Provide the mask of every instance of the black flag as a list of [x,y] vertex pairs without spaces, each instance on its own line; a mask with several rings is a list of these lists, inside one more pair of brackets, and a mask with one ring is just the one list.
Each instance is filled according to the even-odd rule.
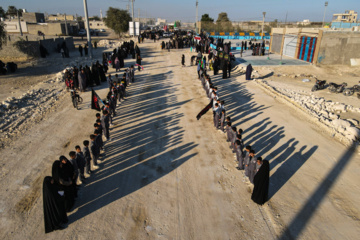
[[91,105],[91,109],[94,109],[98,111],[101,111],[100,104],[100,98],[92,88],[92,94]]
[[213,103],[213,98],[208,105],[196,116],[197,120],[198,120],[212,107]]

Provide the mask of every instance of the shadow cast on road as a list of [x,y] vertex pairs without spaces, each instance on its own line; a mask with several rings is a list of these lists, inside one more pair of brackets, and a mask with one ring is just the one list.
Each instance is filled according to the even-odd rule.
[[193,142],[184,142],[183,134],[184,130],[179,124],[180,120],[185,115],[177,110],[188,101],[177,101],[177,85],[168,80],[172,78],[172,71],[159,74],[151,74],[145,73],[135,77],[135,83],[128,87],[129,97],[117,107],[117,116],[113,118],[115,125],[111,132],[112,141],[106,144],[106,153],[101,159],[105,161],[100,164],[101,168],[87,181],[89,181],[82,190],[82,195],[76,203],[75,210],[69,217],[70,222],[74,222],[146,186],[170,173],[187,161],[198,154],[192,150],[198,145]]

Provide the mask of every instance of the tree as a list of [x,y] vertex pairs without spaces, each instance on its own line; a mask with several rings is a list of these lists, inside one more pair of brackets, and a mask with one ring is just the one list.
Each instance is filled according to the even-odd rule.
[[5,13],[4,9],[0,6],[0,17],[5,17]]
[[209,14],[203,14],[201,18],[201,22],[213,22],[214,20],[214,19],[209,17]]
[[273,27],[277,27],[278,23],[278,19],[275,19],[274,21],[270,23],[270,26]]
[[6,35],[5,26],[3,22],[0,22],[0,49],[2,49],[3,42],[4,43],[6,43]]
[[106,26],[112,29],[120,36],[122,32],[127,32],[129,28],[129,23],[132,19],[129,14],[128,11],[116,8],[109,7],[109,9],[107,11],[107,17],[105,21]]
[[97,16],[92,16],[94,17],[90,17],[89,20],[90,21],[94,21],[92,20],[98,21],[102,20]]
[[219,13],[217,21],[216,21],[217,23],[228,22],[230,21],[227,15],[228,14],[224,12],[220,12],[222,13]]
[[18,12],[20,17],[21,15],[22,17],[22,10],[20,9],[18,9],[14,6],[8,6],[8,11],[7,9],[6,15],[11,16],[17,16]]

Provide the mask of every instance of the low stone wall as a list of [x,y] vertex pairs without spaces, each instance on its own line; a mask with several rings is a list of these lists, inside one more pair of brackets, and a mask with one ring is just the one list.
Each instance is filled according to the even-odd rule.
[[47,39],[43,40],[27,41],[21,40],[20,42],[18,37],[16,41],[7,41],[7,42],[0,51],[0,59],[4,62],[15,61],[17,62],[22,61],[26,61],[27,59],[40,57],[40,44],[42,44],[47,50],[49,54],[57,53],[56,49],[58,44],[61,46],[64,41],[66,42],[66,45],[70,51],[75,49],[74,43],[72,37],[60,37],[56,38]]
[[37,41],[19,41],[15,42],[8,42],[0,51],[0,59],[4,62],[8,62],[15,61],[13,62],[25,61],[31,58],[35,58],[40,57],[39,42]]

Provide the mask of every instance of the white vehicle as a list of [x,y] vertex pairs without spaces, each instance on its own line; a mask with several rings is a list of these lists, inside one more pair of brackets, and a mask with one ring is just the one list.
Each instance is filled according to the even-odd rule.
[[171,33],[167,32],[164,32],[163,35],[164,38],[167,38],[171,36]]

